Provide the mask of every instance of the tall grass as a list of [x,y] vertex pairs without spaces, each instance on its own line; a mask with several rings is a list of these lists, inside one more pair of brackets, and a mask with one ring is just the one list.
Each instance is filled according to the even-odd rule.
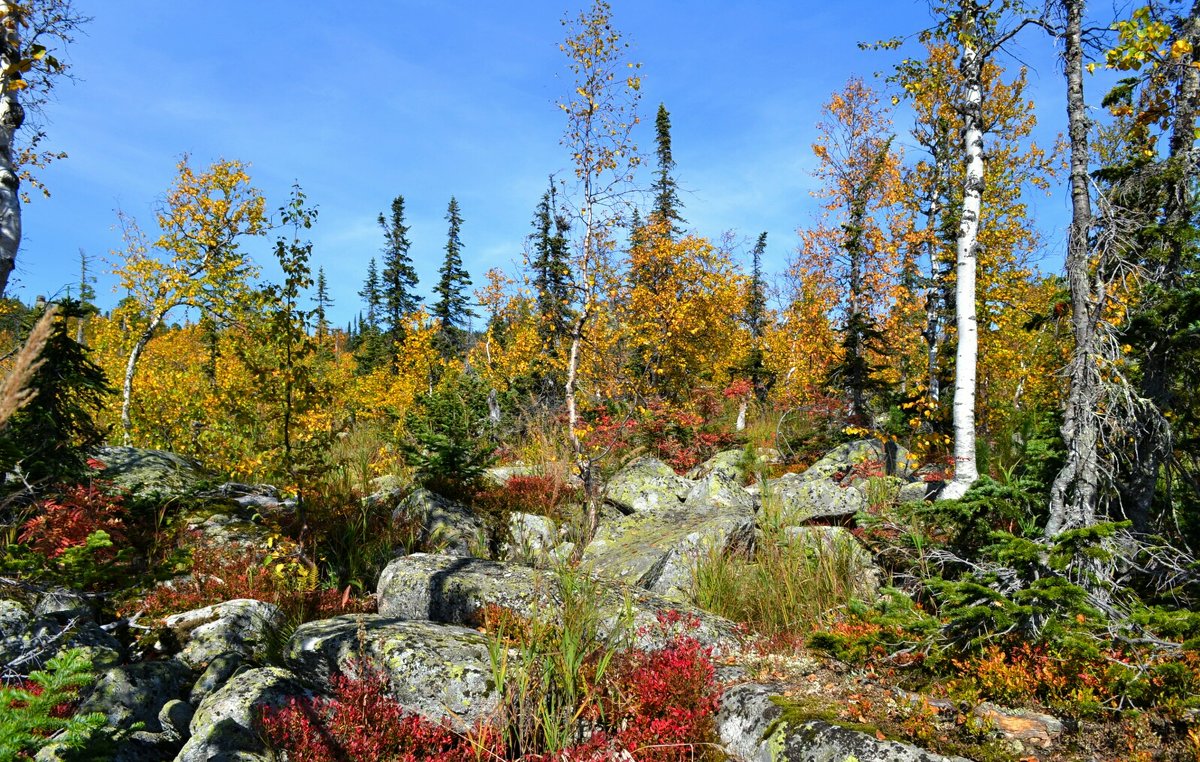
[[697,605],[711,612],[747,625],[755,632],[769,638],[798,637],[817,629],[826,615],[850,602],[860,590],[862,573],[861,551],[853,546],[854,538],[813,532],[794,532],[783,526],[778,501],[765,494],[761,520],[761,536],[753,549],[733,552],[712,548],[698,558],[694,571],[694,597]]
[[595,602],[601,595],[597,582],[578,568],[563,564],[556,569],[549,583],[557,586],[561,604],[526,620],[505,609],[491,607],[485,611],[485,629],[490,633],[490,651],[494,683],[501,688],[500,727],[504,728],[506,747],[520,754],[555,754],[585,739],[590,721],[601,712],[602,684],[612,659],[626,644],[631,615],[602,635],[602,619]]

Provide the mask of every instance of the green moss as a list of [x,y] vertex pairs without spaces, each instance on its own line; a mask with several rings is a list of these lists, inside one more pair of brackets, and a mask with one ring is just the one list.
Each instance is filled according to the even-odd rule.
[[794,699],[780,696],[772,696],[771,701],[781,709],[781,715],[768,727],[765,737],[769,738],[784,728],[794,728],[810,722],[818,721],[853,731],[876,736],[881,733],[890,740],[900,740],[889,735],[879,727],[873,724],[847,721],[839,719],[837,711],[815,698]]

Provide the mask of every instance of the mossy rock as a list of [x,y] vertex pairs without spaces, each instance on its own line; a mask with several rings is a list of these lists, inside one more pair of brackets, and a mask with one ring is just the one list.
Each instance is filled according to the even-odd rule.
[[423,621],[412,621],[380,615],[346,615],[303,624],[296,630],[287,648],[286,661],[290,668],[328,689],[334,674],[360,674],[360,657],[388,676],[392,695],[402,706],[432,719],[468,725],[495,713],[499,695],[493,679],[487,637],[472,629]]
[[[561,584],[555,572],[481,559],[465,559],[444,555],[414,554],[391,561],[381,576],[377,592],[380,614],[412,620],[431,620],[445,623],[472,626],[479,624],[485,607],[492,605],[508,609],[525,618],[540,616],[554,621],[562,605]],[[660,614],[676,610],[698,624],[692,634],[705,645],[730,647],[735,641],[733,623],[677,601],[596,577],[577,583],[592,596],[587,603],[598,615],[600,636],[606,637],[623,624],[633,633],[642,632],[639,644],[652,647],[664,644],[668,636],[656,627]]]
[[118,446],[105,446],[95,451],[94,457],[105,465],[99,476],[140,497],[151,497],[170,498],[192,493],[204,485],[209,477],[195,461],[167,451]]
[[292,672],[278,667],[267,667],[241,673],[203,701],[197,709],[190,723],[191,736],[174,762],[210,762],[216,760],[227,762],[271,762],[277,758],[267,747],[259,728],[259,718],[265,708],[281,708],[291,699],[312,695]]
[[630,462],[608,481],[604,494],[605,500],[627,514],[639,514],[654,513],[676,507],[685,500],[693,485],[689,480],[677,475],[671,467],[653,457],[643,457]]

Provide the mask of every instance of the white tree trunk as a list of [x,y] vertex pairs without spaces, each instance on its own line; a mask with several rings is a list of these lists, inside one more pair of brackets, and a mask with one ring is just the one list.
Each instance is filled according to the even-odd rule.
[[0,158],[0,298],[4,295],[9,277],[14,267],[21,236],[21,213],[18,170],[14,156],[14,135],[23,123],[24,111],[18,100],[17,91],[10,87],[12,80],[21,77],[19,73],[9,74],[5,72],[16,72],[20,57],[19,25],[14,15],[14,3],[0,1],[0,74]]
[[735,428],[736,431],[740,432],[744,430],[746,425],[746,420],[748,408],[749,400],[742,400],[739,407]]
[[136,366],[144,349],[164,319],[164,313],[156,316],[138,338],[131,351],[127,363],[123,385],[123,394],[121,414],[121,420],[123,432],[123,442],[125,446],[132,446],[132,435],[131,404]]
[[976,37],[976,8],[972,0],[962,2],[964,34],[960,67],[966,85],[962,107],[964,118],[964,148],[966,169],[960,225],[956,245],[956,304],[957,344],[953,411],[955,476],[942,492],[944,499],[960,498],[978,478],[975,451],[975,406],[978,341],[976,310],[976,266],[977,240],[984,182],[982,115],[982,60]]

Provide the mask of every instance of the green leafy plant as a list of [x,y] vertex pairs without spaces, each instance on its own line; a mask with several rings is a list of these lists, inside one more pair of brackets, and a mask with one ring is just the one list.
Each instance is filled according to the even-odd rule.
[[[24,682],[15,686],[0,685],[0,759],[12,759],[35,751],[51,737],[66,750],[77,750],[95,742],[93,737],[108,721],[103,713],[74,714],[74,707],[80,689],[90,685],[94,680],[91,663],[83,649],[67,649],[48,661],[44,669],[32,672]],[[100,751],[94,745],[91,751]]]

